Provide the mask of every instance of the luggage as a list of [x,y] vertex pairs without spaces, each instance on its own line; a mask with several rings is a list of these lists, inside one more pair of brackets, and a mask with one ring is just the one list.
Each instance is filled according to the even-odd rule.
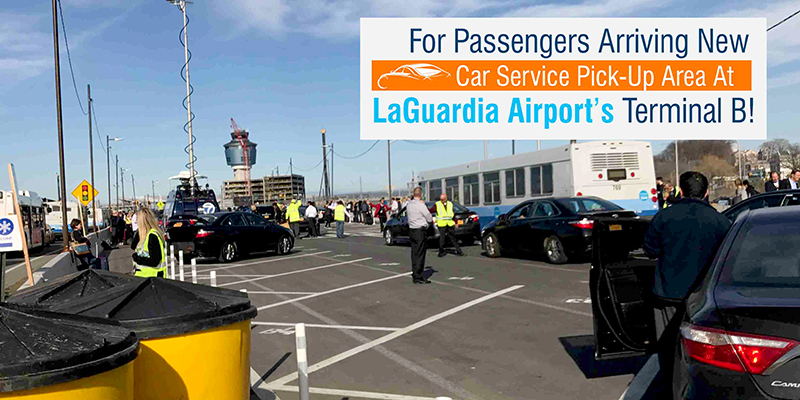
[[371,213],[367,213],[366,215],[365,222],[367,225],[371,225],[374,224],[374,220],[372,215]]

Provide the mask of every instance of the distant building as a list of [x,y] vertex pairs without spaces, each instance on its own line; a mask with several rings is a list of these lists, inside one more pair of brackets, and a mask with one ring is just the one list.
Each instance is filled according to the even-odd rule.
[[[301,199],[305,199],[305,187],[304,176],[295,174],[293,175],[286,175],[266,176],[262,178],[256,178],[251,180],[251,184],[254,204],[267,204],[275,201],[280,202],[287,201],[296,196]],[[222,207],[236,207],[249,204],[249,199],[246,199],[246,182],[242,180],[223,181],[222,194]]]

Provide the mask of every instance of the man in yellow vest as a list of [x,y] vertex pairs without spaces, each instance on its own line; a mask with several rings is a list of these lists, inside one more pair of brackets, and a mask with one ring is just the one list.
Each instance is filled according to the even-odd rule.
[[300,202],[295,199],[292,199],[290,204],[287,208],[287,219],[289,223],[291,231],[292,231],[296,239],[300,239],[299,235],[300,231],[300,221],[301,219],[299,211]]
[[448,238],[453,245],[457,255],[462,256],[464,255],[458,244],[458,241],[455,236],[455,225],[454,218],[453,203],[448,201],[446,192],[440,195],[440,201],[436,202],[436,223],[439,233],[439,248],[438,257],[444,257],[445,255],[444,247]]
[[334,219],[336,223],[336,234],[337,238],[344,238],[344,232],[345,216],[346,210],[342,200],[339,200],[334,210]]

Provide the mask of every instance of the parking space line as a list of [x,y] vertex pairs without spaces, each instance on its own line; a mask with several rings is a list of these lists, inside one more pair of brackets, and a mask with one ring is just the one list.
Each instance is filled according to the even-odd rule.
[[313,256],[333,252],[331,251],[323,251],[319,252],[310,254],[302,254],[294,256],[273,258],[259,261],[252,262],[241,264],[212,264],[204,265],[212,268],[200,270],[197,272],[206,272],[211,270],[222,269],[229,269],[259,264],[268,263],[300,258]]
[[[407,273],[398,274],[374,280],[351,285],[309,295],[303,296],[298,298],[286,300],[281,302],[275,303],[260,307],[256,310],[260,311],[291,303],[325,295],[341,291],[372,284],[410,275],[411,271]],[[364,260],[356,260],[353,262],[362,261]]]
[[263,277],[247,279],[223,284],[218,285],[218,287],[230,286],[232,285],[251,282],[267,279],[285,276],[300,273],[312,271],[322,269],[329,268],[341,265],[353,263],[368,260],[373,258],[370,257],[354,260],[342,262],[299,270],[286,272],[284,273],[263,276]]
[[305,295],[317,293],[318,292],[302,292],[280,291],[249,291],[246,293],[251,294],[262,294],[283,295]]
[[[310,387],[309,389],[309,393],[314,394],[329,395],[346,398],[358,398],[384,400],[436,400],[436,398],[404,395],[389,394],[360,391],[330,389]],[[295,386],[282,386],[272,389],[278,391],[299,392],[299,387]]]
[[[441,313],[432,316],[394,332],[377,339],[361,345],[310,366],[308,369],[309,374],[346,359],[365,351],[411,332],[444,318],[494,298],[524,287],[524,285],[515,285],[510,287],[479,298],[450,309]],[[295,372],[260,386],[267,388],[267,389],[282,386],[297,379],[299,375]]]
[[[311,328],[319,328],[338,329],[342,330],[344,329],[355,330],[378,331],[384,331],[393,332],[401,329],[402,328],[379,327],[355,326],[332,325],[322,324],[310,324],[306,323],[305,326]],[[263,326],[279,326],[292,327],[296,326],[296,323],[266,322],[250,321],[252,325]]]

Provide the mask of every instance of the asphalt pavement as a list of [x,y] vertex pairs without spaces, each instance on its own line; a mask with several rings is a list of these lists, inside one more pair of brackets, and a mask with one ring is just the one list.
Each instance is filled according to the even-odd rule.
[[[282,256],[267,253],[248,257],[231,264],[198,263],[199,283],[209,284],[210,271],[216,271],[218,286],[246,291],[259,312],[252,325],[251,380],[257,383],[254,399],[289,399],[297,397],[297,369],[294,324],[306,323],[311,399],[379,399],[418,400],[445,397],[462,400],[619,399],[643,362],[594,362],[593,356],[592,323],[588,286],[589,264],[550,265],[538,259],[490,258],[483,256],[479,243],[465,248],[465,258],[451,254],[437,259],[435,249],[429,250],[426,264],[432,285],[413,285],[410,276],[410,247],[406,244],[386,246],[376,225],[347,224],[345,239],[336,239],[332,228],[321,238],[298,240],[292,253]],[[124,246],[110,255],[111,270],[122,272],[130,268],[130,250]]]
[[[24,259],[23,253],[21,252],[12,252],[8,254],[7,265],[5,271],[5,291],[12,292],[18,288],[28,279]],[[50,260],[61,252],[62,246],[61,241],[32,251],[29,254],[32,272],[35,272],[47,264]]]

